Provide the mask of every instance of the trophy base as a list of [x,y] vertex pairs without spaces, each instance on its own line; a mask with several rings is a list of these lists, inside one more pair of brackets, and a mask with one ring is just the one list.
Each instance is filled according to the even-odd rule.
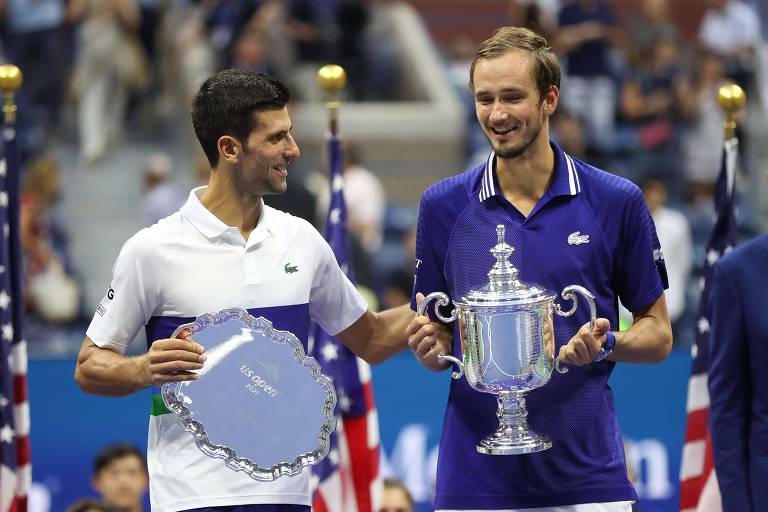
[[476,446],[477,452],[489,455],[516,455],[533,453],[542,451],[551,448],[552,442],[546,437],[532,432],[528,432],[524,435],[513,438],[501,437],[494,435],[488,437],[484,439]]

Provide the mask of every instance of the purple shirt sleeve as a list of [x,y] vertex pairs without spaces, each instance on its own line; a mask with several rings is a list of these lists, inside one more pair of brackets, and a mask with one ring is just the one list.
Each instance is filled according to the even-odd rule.
[[647,308],[660,298],[664,289],[668,287],[666,267],[653,220],[638,187],[633,187],[621,213],[620,234],[621,245],[617,257],[617,270],[616,277],[618,295],[624,305],[632,312]]
[[416,295],[419,291],[425,295],[434,292],[439,291],[450,294],[443,270],[444,264],[444,256],[447,252],[447,241],[444,233],[439,232],[444,229],[440,224],[432,221],[433,211],[430,207],[429,193],[425,193],[420,204],[417,227],[415,277],[411,303],[412,309],[416,310]]

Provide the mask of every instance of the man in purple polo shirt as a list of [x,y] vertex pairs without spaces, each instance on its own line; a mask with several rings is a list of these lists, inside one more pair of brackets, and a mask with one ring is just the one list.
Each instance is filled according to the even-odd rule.
[[[456,298],[489,282],[486,274],[495,261],[488,249],[496,244],[496,224],[505,224],[507,241],[516,248],[510,260],[520,271],[520,280],[558,291],[571,284],[581,285],[595,293],[598,317],[593,333],[588,329],[588,308],[579,308],[574,316],[555,319],[555,339],[560,358],[572,368],[566,376],[555,373],[546,385],[527,394],[529,428],[552,439],[552,448],[538,453],[512,456],[494,456],[477,453],[475,444],[496,428],[496,396],[471,390],[465,379],[452,380],[440,446],[435,504],[437,510],[523,510],[567,512],[628,512],[637,496],[627,477],[623,448],[608,380],[616,362],[655,363],[664,359],[671,349],[672,337],[663,291],[666,286],[666,272],[653,222],[637,186],[571,157],[549,140],[549,119],[558,105],[560,78],[559,64],[544,38],[522,28],[502,28],[480,46],[470,70],[470,83],[474,92],[477,118],[494,149],[484,165],[435,184],[424,193],[420,207],[416,252],[417,266],[413,305],[429,292],[442,291]],[[610,331],[618,322],[618,299],[634,314],[634,323],[626,332]],[[429,320],[422,317],[412,321],[408,332],[414,332]],[[454,335],[454,353],[460,354],[459,335]]]

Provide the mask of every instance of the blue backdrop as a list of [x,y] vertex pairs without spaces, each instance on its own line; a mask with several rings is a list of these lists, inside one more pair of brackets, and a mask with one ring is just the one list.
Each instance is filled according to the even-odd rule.
[[[106,444],[117,441],[127,441],[145,449],[150,395],[145,392],[122,398],[99,398],[82,393],[73,380],[74,360],[32,360],[29,373],[32,428],[31,437],[35,502],[43,506],[41,510],[61,511],[78,498],[95,495],[89,484],[93,456]],[[630,442],[630,455],[638,477],[637,486],[643,512],[665,512],[676,510],[680,461],[685,424],[685,399],[691,359],[687,352],[676,351],[661,365],[618,365],[610,381],[615,393],[617,410],[622,431]],[[374,385],[381,427],[385,474],[393,474],[406,482],[423,510],[429,510],[442,418],[450,378],[448,372],[435,374],[422,369],[410,354],[405,353],[373,369]]]

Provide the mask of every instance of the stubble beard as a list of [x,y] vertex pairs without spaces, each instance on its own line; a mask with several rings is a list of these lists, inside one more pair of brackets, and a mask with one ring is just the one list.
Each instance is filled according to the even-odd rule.
[[543,122],[534,127],[533,127],[529,137],[518,145],[503,146],[497,147],[494,146],[494,151],[497,157],[508,159],[512,159],[517,158],[525,154],[538,138],[542,130]]
[[235,189],[235,193],[243,200],[247,202],[258,202],[263,196],[270,195],[279,195],[284,193],[287,189],[287,180],[282,180],[278,183],[273,179],[272,172],[272,166],[260,170],[258,176],[249,180],[245,176],[245,172],[242,167],[238,167],[233,174],[233,184]]

